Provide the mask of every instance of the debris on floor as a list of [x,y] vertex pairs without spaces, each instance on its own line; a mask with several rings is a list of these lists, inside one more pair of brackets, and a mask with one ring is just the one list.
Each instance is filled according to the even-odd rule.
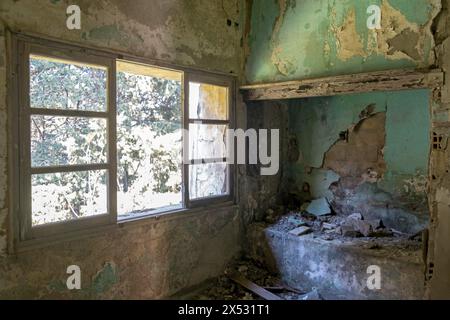
[[294,235],[299,236],[307,234],[313,231],[312,230],[310,227],[304,226],[302,226],[290,231],[289,232],[289,233]]
[[319,198],[321,199],[314,200],[310,203],[306,210],[307,212],[316,216],[322,216],[331,214],[332,212],[330,205],[327,199],[325,198]]
[[319,293],[309,292],[298,290],[285,285],[277,275],[269,272],[262,266],[258,265],[255,261],[249,259],[245,259],[239,261],[228,267],[224,274],[218,278],[206,289],[191,298],[197,300],[276,300],[277,296],[281,300],[317,300],[316,298],[320,297]]
[[361,213],[354,213],[349,215],[345,215],[333,213],[325,197],[316,201],[304,206],[299,210],[295,210],[291,211],[286,214],[276,212],[276,210],[270,210],[270,217],[265,221],[271,228],[281,232],[285,232],[297,236],[303,236],[312,233],[314,237],[321,237],[327,240],[331,240],[343,238],[374,238],[378,239],[383,238],[411,238],[411,234],[405,234],[389,228],[384,225],[381,219],[366,220]]

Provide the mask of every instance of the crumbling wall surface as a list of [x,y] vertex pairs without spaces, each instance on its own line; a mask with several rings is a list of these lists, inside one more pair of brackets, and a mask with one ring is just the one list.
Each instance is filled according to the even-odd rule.
[[[246,79],[249,83],[283,81],[291,79],[312,78],[324,76],[409,67],[427,67],[434,64],[435,58],[433,51],[434,39],[431,31],[434,17],[441,11],[441,0],[364,0],[336,1],[262,0],[253,2],[250,22],[251,26],[247,38],[248,44],[246,70]],[[369,17],[367,10],[370,5],[378,5],[382,12],[381,29],[369,29],[366,24]]]
[[[8,154],[7,133],[7,85],[6,30],[37,35],[80,45],[123,52],[162,62],[239,75],[241,64],[240,54],[241,26],[241,2],[236,0],[223,0],[219,6],[216,1],[202,0],[135,0],[131,1],[113,0],[19,0],[1,0],[0,5],[0,298],[162,298],[221,273],[225,264],[240,250],[239,217],[234,208],[207,211],[156,221],[140,221],[130,225],[104,232],[88,238],[70,240],[59,244],[47,244],[43,247],[14,255],[7,255],[9,224],[8,182],[7,165]],[[65,284],[67,267],[72,264],[80,265],[82,273],[82,290],[69,292]],[[81,10],[81,30],[69,30],[66,26],[66,8],[73,4],[79,5]]]
[[430,147],[429,134],[429,94],[427,89],[407,92],[371,93],[337,97],[306,99],[292,102],[289,111],[289,128],[298,141],[298,158],[292,161],[285,176],[285,186],[292,197],[302,195],[306,183],[312,198],[326,197],[331,201],[335,212],[344,214],[361,213],[366,217],[381,219],[387,226],[403,232],[414,233],[427,227],[429,216],[426,190],[428,170],[428,156]]
[[243,219],[243,225],[245,226],[254,221],[261,221],[265,216],[267,210],[277,209],[281,202],[281,198],[282,178],[284,174],[284,162],[288,128],[287,109],[287,104],[282,102],[272,102],[268,101],[263,103],[247,103],[246,107],[247,115],[247,120],[246,127],[251,130],[256,130],[267,129],[270,137],[270,130],[275,129],[279,130],[280,139],[279,152],[279,171],[274,175],[261,176],[261,166],[251,164],[240,167],[240,175],[245,177],[244,183],[239,187],[239,191],[241,212]]
[[[0,17],[11,30],[39,34],[76,43],[117,50],[143,57],[195,67],[238,74],[240,65],[240,2],[236,0],[223,0],[223,6],[211,1],[205,0],[184,1],[178,0],[133,0],[132,3],[121,0],[76,0],[72,1],[62,0],[2,0],[0,4]],[[79,5],[81,12],[81,30],[67,30],[66,25],[66,10],[69,5]]]
[[449,182],[450,162],[450,151],[448,145],[448,139],[450,135],[450,84],[448,80],[450,69],[450,0],[443,0],[441,13],[434,19],[433,30],[436,42],[435,50],[437,57],[437,66],[445,71],[445,84],[440,93],[433,101],[432,107],[433,115],[432,132],[433,146],[431,154],[429,200],[431,211],[431,221],[428,251],[427,278],[427,294],[430,299],[450,299],[450,228],[450,186]]
[[[255,1],[248,0],[250,9],[245,34],[245,76],[248,83],[280,81],[401,68],[439,68],[445,72],[445,85],[431,95],[431,116],[424,116],[432,124],[427,126],[431,132],[425,132],[417,124],[413,130],[420,130],[422,139],[427,139],[435,133],[433,138],[445,140],[450,136],[450,85],[448,74],[450,67],[450,0],[360,0],[338,1],[261,0]],[[450,298],[450,255],[449,250],[450,236],[449,175],[450,168],[447,145],[435,146],[430,154],[425,150],[419,159],[430,156],[430,168],[417,175],[412,169],[415,161],[400,150],[394,156],[401,157],[401,161],[391,162],[386,148],[383,156],[387,166],[382,183],[382,190],[399,185],[394,180],[400,181],[410,195],[427,193],[430,213],[430,232],[427,250],[428,258],[427,276],[428,298]],[[357,108],[351,121],[342,124],[334,111],[335,127],[321,127],[313,132],[319,143],[311,145],[313,158],[309,160],[311,165],[304,167],[293,166],[294,172],[285,171],[285,176],[291,176],[294,181],[300,176],[311,184],[311,193],[318,195],[330,195],[329,186],[339,181],[340,176],[333,171],[322,168],[322,157],[338,139],[339,132],[347,129],[358,122],[358,114],[368,101]],[[379,5],[382,10],[381,30],[369,30],[366,25],[368,15],[366,11],[371,4]],[[396,162],[399,168],[404,165],[410,178],[396,178],[388,172]],[[386,136],[390,136],[388,123],[386,122]],[[382,105],[377,105],[377,112],[383,112]],[[287,151],[296,158],[297,151]],[[304,147],[304,156],[310,152]],[[400,138],[406,133],[398,131]],[[298,149],[294,141],[292,149]],[[379,194],[386,199],[386,193]],[[418,203],[424,203],[421,196]],[[346,110],[339,110],[342,115]],[[413,104],[405,104],[405,108]],[[390,118],[386,112],[386,120]]]
[[[161,221],[143,222],[103,232],[94,236],[35,249],[12,256],[0,257],[0,298],[7,299],[155,299],[168,297],[183,289],[191,287],[222,273],[227,263],[239,253],[239,219],[237,211],[230,208],[179,219],[165,219]],[[81,270],[81,290],[68,290],[66,283],[69,276],[66,271],[70,265],[78,265]]]

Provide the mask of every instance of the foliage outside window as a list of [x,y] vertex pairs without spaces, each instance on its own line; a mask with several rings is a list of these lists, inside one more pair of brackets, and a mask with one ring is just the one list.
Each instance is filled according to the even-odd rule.
[[[200,81],[190,73],[162,68],[106,57],[73,56],[65,51],[59,56],[39,47],[35,52],[31,46],[25,50],[21,76],[28,96],[20,110],[20,126],[25,128],[20,136],[21,182],[20,199],[22,200],[20,228],[28,230],[23,239],[36,237],[32,231],[57,225],[74,223],[74,231],[82,226],[81,222],[96,221],[101,224],[114,222],[121,219],[194,206],[197,200],[230,198],[230,167],[225,161],[225,130],[230,127],[230,82],[217,84],[213,81]],[[182,163],[183,153],[188,155],[189,163]],[[183,97],[186,93],[189,98],[187,102]]]

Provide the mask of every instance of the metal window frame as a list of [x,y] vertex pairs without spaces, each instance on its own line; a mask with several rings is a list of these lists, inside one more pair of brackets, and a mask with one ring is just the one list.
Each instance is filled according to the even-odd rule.
[[[235,129],[235,81],[228,77],[224,76],[196,73],[187,73],[185,80],[185,91],[186,91],[184,107],[184,128],[189,129],[189,125],[193,123],[202,124],[223,125],[227,125],[228,129]],[[226,87],[228,92],[228,120],[199,119],[191,119],[189,113],[189,85],[191,82]],[[228,190],[227,194],[201,198],[195,199],[190,199],[189,184],[189,167],[193,164],[204,164],[213,162],[218,160],[226,163],[226,158],[221,159],[210,158],[206,159],[193,159],[188,162],[183,164],[185,177],[184,192],[185,201],[187,208],[192,208],[201,207],[228,201],[234,201],[235,179],[235,164],[227,164],[227,186]],[[189,130],[185,130],[187,137],[184,137],[184,146],[183,150],[189,150]],[[183,155],[185,159],[189,159],[189,155]]]
[[[20,188],[19,195],[19,240],[23,241],[76,230],[116,222],[116,177],[116,133],[115,63],[114,57],[99,56],[88,54],[77,48],[63,48],[19,41],[18,46],[19,62],[19,129]],[[50,109],[32,108],[30,104],[30,79],[29,68],[31,55],[38,55],[43,57],[56,58],[88,65],[94,65],[105,68],[107,72],[107,92],[106,111],[99,112],[64,109]],[[31,119],[32,115],[40,115],[105,119],[107,123],[107,162],[103,164],[92,164],[39,167],[31,167]],[[32,226],[32,207],[31,180],[33,174],[43,174],[76,172],[105,170],[107,174],[107,212],[99,215],[36,226]]]
[[[182,128],[189,128],[189,82],[193,81],[215,85],[227,86],[229,94],[229,120],[202,120],[212,124],[228,124],[230,128],[235,128],[235,115],[236,81],[235,76],[210,72],[191,68],[156,62],[150,59],[104,50],[78,46],[56,40],[17,33],[8,32],[9,75],[8,98],[8,113],[9,160],[11,215],[10,221],[11,229],[10,251],[14,252],[18,244],[60,237],[66,234],[84,234],[90,230],[97,230],[108,225],[115,225],[146,218],[161,214],[160,210],[149,210],[148,214],[142,213],[137,216],[119,220],[117,216],[117,171],[116,110],[116,64],[119,60],[182,72]],[[108,69],[107,98],[107,111],[89,111],[31,108],[29,90],[29,54],[33,54],[87,64],[103,66]],[[68,116],[107,119],[108,127],[108,160],[106,164],[97,164],[58,166],[31,169],[30,122],[28,118],[32,115]],[[31,227],[31,174],[85,171],[86,170],[108,170],[108,213],[102,216],[87,217],[39,226]],[[235,171],[233,165],[229,165],[229,195],[189,201],[189,164],[183,164],[182,173],[182,211],[191,208],[206,207],[222,203],[235,204]],[[183,153],[189,150],[189,136],[183,137]],[[175,209],[173,213],[179,213],[181,209]],[[171,209],[163,214],[171,214]]]

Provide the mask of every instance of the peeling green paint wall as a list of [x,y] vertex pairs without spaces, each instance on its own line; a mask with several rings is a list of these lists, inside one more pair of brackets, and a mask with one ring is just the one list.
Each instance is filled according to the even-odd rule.
[[[310,185],[312,198],[325,197],[333,199],[333,194],[330,190],[330,185],[340,180],[339,174],[323,167],[325,154],[339,139],[340,132],[345,131],[360,122],[360,113],[370,105],[374,107],[372,113],[386,112],[384,158],[387,167],[382,177],[376,184],[376,190],[358,190],[361,194],[368,192],[364,196],[375,197],[377,192],[387,192],[394,200],[392,204],[399,207],[420,207],[419,214],[423,213],[426,202],[426,184],[428,173],[428,166],[430,147],[430,119],[429,104],[430,98],[428,89],[408,91],[369,93],[351,95],[294,100],[289,103],[289,125],[290,131],[297,139],[300,156],[297,162],[286,165],[289,189],[296,185],[301,187],[305,181]],[[428,220],[427,216],[421,220]]]
[[[440,1],[431,0],[278,0],[259,0],[253,2],[251,17],[251,28],[248,38],[249,54],[246,67],[246,79],[248,83],[281,81],[292,79],[312,78],[330,75],[345,74],[387,69],[411,67],[424,67],[434,64],[434,56],[432,50],[434,43],[430,29],[433,19],[441,9]],[[373,4],[380,5],[382,12],[382,28],[378,30],[368,30],[367,25],[367,8]]]

